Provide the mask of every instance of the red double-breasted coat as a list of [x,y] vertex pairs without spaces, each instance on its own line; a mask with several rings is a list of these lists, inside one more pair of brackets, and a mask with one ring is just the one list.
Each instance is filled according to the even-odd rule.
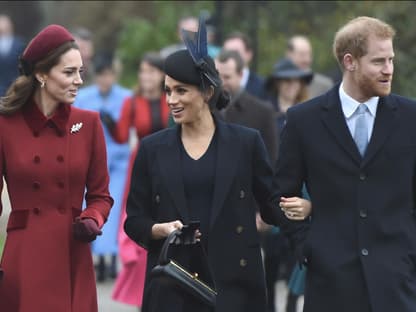
[[[5,277],[0,283],[0,311],[17,312],[97,312],[97,301],[94,271],[89,244],[75,240],[73,236],[72,224],[75,217],[80,216],[93,218],[102,228],[113,202],[108,191],[109,178],[107,169],[105,145],[101,124],[97,113],[78,109],[62,103],[51,119],[45,118],[34,103],[27,103],[23,109],[9,116],[0,116],[0,190],[3,186],[1,177],[5,177],[11,204],[11,212],[7,227],[7,237],[1,262]],[[87,207],[81,212],[85,188]]]

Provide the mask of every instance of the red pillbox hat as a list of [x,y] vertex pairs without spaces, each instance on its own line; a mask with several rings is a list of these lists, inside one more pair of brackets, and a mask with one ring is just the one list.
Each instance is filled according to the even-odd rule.
[[35,36],[29,43],[22,55],[22,59],[29,63],[34,64],[48,55],[52,51],[58,47],[66,42],[75,40],[71,33],[67,29],[62,26],[54,24],[51,24],[46,27]]

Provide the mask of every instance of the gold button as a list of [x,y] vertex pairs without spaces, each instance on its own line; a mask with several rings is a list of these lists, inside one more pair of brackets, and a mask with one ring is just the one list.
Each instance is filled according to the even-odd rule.
[[240,234],[242,233],[244,228],[242,228],[244,227],[240,225],[236,227],[236,231],[239,235]]
[[245,259],[240,259],[240,265],[241,267],[245,267],[247,264],[247,260]]

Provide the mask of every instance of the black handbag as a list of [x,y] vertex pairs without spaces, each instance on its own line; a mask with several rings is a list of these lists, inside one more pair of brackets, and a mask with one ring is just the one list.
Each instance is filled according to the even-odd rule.
[[[198,273],[192,273],[178,263],[173,260],[168,258],[169,247],[180,239],[181,231],[179,230],[175,230],[167,237],[162,247],[158,263],[151,271],[151,279],[158,279],[159,281],[172,287],[178,287],[183,291],[191,295],[205,304],[211,307],[215,307],[217,293],[212,278],[209,286],[209,282],[203,281],[199,278]],[[203,248],[199,241],[197,242],[198,246],[196,246],[198,250],[200,250],[202,265],[206,267],[206,272],[210,272],[206,256]]]

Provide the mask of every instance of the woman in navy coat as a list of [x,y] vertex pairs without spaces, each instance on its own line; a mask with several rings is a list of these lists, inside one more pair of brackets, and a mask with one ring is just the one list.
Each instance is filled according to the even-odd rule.
[[[134,165],[127,207],[127,219],[124,226],[129,237],[148,250],[147,272],[142,312],[155,311],[204,311],[208,310],[192,298],[161,285],[149,277],[149,272],[157,263],[162,244],[168,234],[193,220],[200,221],[201,244],[206,249],[208,261],[218,290],[216,312],[266,311],[266,296],[264,276],[259,240],[255,221],[254,200],[257,201],[262,217],[267,223],[278,224],[297,221],[279,218],[278,207],[269,206],[268,199],[271,193],[271,183],[272,171],[264,144],[258,131],[241,126],[223,123],[213,117],[212,110],[221,108],[228,104],[228,98],[222,91],[221,82],[212,59],[205,55],[198,55],[200,67],[196,65],[190,54],[196,51],[182,50],[169,56],[165,62],[165,87],[167,102],[177,126],[160,131],[143,139]],[[199,266],[190,259],[190,254],[186,251],[177,253],[180,263]],[[307,201],[299,201],[305,206]]]

